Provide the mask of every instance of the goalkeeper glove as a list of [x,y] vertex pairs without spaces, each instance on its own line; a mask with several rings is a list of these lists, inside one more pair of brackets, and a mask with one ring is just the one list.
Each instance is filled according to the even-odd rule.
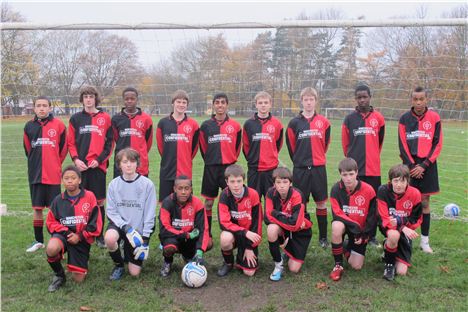
[[143,243],[143,239],[142,237],[133,227],[126,225],[124,229],[126,233],[126,236],[129,242],[133,248],[140,247]]
[[198,265],[204,265],[205,267],[206,263],[205,260],[203,258],[203,251],[199,249],[198,249],[195,255],[191,261],[196,263]]
[[142,245],[136,248],[135,249],[133,253],[134,255],[134,259],[136,260],[140,260],[142,261],[147,259],[149,254],[149,247],[147,243],[143,243]]
[[194,229],[189,233],[187,233],[188,239],[193,239],[199,236],[199,230],[196,228]]

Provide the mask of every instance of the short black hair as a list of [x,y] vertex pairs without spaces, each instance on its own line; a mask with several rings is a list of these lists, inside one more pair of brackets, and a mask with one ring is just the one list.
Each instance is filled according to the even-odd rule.
[[134,92],[138,98],[138,92],[136,88],[132,87],[127,87],[123,90],[122,94],[122,98],[124,96],[126,92]]
[[214,102],[218,99],[223,98],[225,99],[227,104],[229,104],[228,98],[226,94],[224,93],[218,93],[216,94],[215,94],[212,102],[214,105]]
[[417,93],[424,92],[426,97],[428,96],[428,93],[426,89],[420,86],[418,86],[413,89],[413,93]]
[[76,173],[81,180],[81,176],[82,177],[80,170],[74,165],[70,165],[66,167],[65,167],[62,172],[62,179],[64,175],[67,171],[72,171]]
[[34,102],[34,107],[36,103],[39,100],[46,100],[48,101],[48,105],[51,106],[51,102],[49,98],[46,96],[39,96],[35,98],[33,104]]
[[180,181],[189,181],[191,187],[192,185],[192,181],[188,176],[184,175],[180,175],[176,177],[174,181],[174,186]]
[[371,92],[369,86],[364,84],[361,84],[359,85],[355,88],[355,94],[356,96],[359,91],[367,91],[367,92],[370,98],[371,96]]

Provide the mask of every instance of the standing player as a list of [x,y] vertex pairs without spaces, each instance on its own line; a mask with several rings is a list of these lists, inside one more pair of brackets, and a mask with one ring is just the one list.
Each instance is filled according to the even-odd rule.
[[265,197],[268,190],[273,184],[272,172],[279,165],[278,154],[282,147],[283,139],[283,127],[280,121],[271,115],[270,111],[272,107],[272,99],[269,93],[262,91],[255,96],[255,100],[257,111],[252,118],[248,119],[244,124],[243,131],[243,152],[248,164],[248,186],[255,189],[259,194],[260,197]]
[[427,103],[428,99],[426,90],[421,87],[416,87],[412,93],[412,107],[409,111],[402,115],[399,121],[399,142],[400,156],[405,164],[410,168],[410,184],[418,189],[422,195],[422,205],[423,213],[421,229],[421,238],[420,247],[426,253],[432,253],[433,251],[429,244],[430,214],[430,195],[438,193],[439,189],[437,161],[442,148],[443,138],[440,116],[435,111],[427,109]]
[[72,274],[72,279],[79,283],[83,281],[87,273],[89,256],[91,245],[96,237],[102,232],[102,225],[100,213],[94,194],[91,192],[80,188],[81,176],[79,169],[74,166],[68,166],[63,171],[62,182],[66,190],[54,199],[51,205],[46,222],[48,230],[52,236],[47,246],[46,253],[48,262],[55,274],[51,284],[47,287],[49,292],[54,292],[65,284],[66,278],[64,270],[61,263],[64,253],[68,251],[68,263],[67,268]]
[[173,112],[168,116],[160,120],[158,124],[156,133],[158,150],[161,156],[160,173],[159,199],[163,200],[173,192],[175,178],[180,175],[187,175],[191,180],[192,174],[192,161],[195,156],[198,149],[199,131],[199,127],[196,121],[185,114],[188,107],[189,101],[187,93],[182,90],[177,90],[172,97]]
[[[116,144],[115,149],[115,156],[121,150],[129,146],[139,152],[141,162],[137,170],[139,174],[146,176],[149,174],[149,164],[148,155],[152,145],[153,135],[153,123],[150,116],[137,107],[138,101],[138,91],[132,87],[127,87],[122,94],[125,106],[120,113],[113,116],[111,121],[114,134],[114,140]],[[114,161],[114,178],[120,176],[119,164]]]
[[40,96],[34,100],[34,107],[35,117],[31,120],[27,122],[24,128],[23,143],[28,162],[28,176],[33,213],[33,226],[35,239],[31,246],[25,251],[30,252],[34,252],[44,247],[43,226],[43,212],[44,207],[49,207],[53,199],[60,194],[61,166],[67,154],[66,133],[66,128],[63,122],[59,119],[55,118],[51,113],[51,104],[48,98],[44,96]]
[[224,189],[227,186],[224,174],[226,168],[230,165],[236,162],[240,153],[241,139],[241,128],[239,123],[228,116],[227,112],[228,104],[227,94],[219,93],[214,96],[213,103],[213,109],[214,113],[211,118],[203,122],[200,129],[200,151],[205,163],[203,175],[201,195],[205,198],[205,207],[208,218],[209,230],[211,236],[212,210],[214,200],[218,195],[218,188]]
[[217,275],[221,277],[226,275],[232,270],[234,263],[233,249],[237,247],[238,251],[236,259],[236,266],[243,271],[244,275],[253,276],[258,268],[258,246],[261,242],[262,234],[262,214],[259,196],[255,190],[244,185],[245,175],[243,168],[239,165],[235,164],[228,167],[225,172],[225,177],[227,186],[220,195],[218,206],[218,213],[221,230],[220,239],[221,250],[224,260],[223,266],[218,270]]
[[[305,206],[303,202],[303,196],[300,191],[292,187],[292,175],[289,169],[285,167],[279,167],[273,171],[274,186],[268,190],[265,203],[265,222],[267,225],[267,232],[270,252],[275,263],[275,267],[269,278],[273,281],[280,281],[283,271],[283,259],[289,258],[288,265],[290,271],[294,273],[299,272],[306,256],[307,250],[311,239],[312,233],[311,229],[312,225],[308,214],[305,210]],[[280,244],[286,254],[283,258],[280,251]]]
[[383,277],[390,281],[394,279],[395,271],[399,275],[406,275],[408,268],[411,264],[412,244],[412,240],[418,236],[416,230],[420,225],[422,221],[422,217],[421,194],[415,187],[409,186],[410,172],[406,165],[399,164],[392,167],[389,171],[389,182],[379,188],[377,197],[378,211],[381,232],[386,236],[384,248],[385,252],[385,268]]
[[300,97],[303,109],[300,113],[289,122],[286,134],[286,142],[290,156],[294,166],[293,171],[293,185],[299,189],[304,196],[304,201],[306,205],[309,200],[309,194],[311,194],[316,204],[316,210],[317,220],[319,227],[319,243],[323,249],[328,246],[327,233],[327,213],[326,202],[328,198],[326,164],[326,153],[329,146],[331,129],[329,121],[324,116],[317,114],[315,110],[318,99],[317,91],[313,88],[307,87],[301,91]]
[[[345,158],[339,164],[339,171],[341,180],[332,187],[330,198],[333,216],[332,227],[332,251],[336,265],[330,274],[330,278],[335,281],[340,280],[343,272],[343,252],[351,266],[354,270],[360,270],[364,263],[366,248],[368,240],[376,223],[376,195],[372,187],[368,184],[358,179],[358,166],[355,160],[351,158]],[[349,236],[347,246],[343,246],[343,239],[345,235]]]
[[[83,110],[71,116],[69,123],[68,142],[69,153],[74,163],[82,174],[82,187],[93,192],[96,197],[102,219],[102,223],[104,226],[105,216],[104,202],[106,197],[106,173],[108,165],[108,160],[111,154],[113,146],[113,133],[111,125],[111,119],[109,115],[97,107],[100,102],[100,97],[95,87],[89,86],[81,88],[80,95],[80,101],[83,105]],[[103,233],[96,239],[97,243],[100,248],[105,248]]]
[[192,195],[192,182],[190,178],[186,176],[178,176],[174,182],[174,192],[165,198],[162,203],[159,216],[160,230],[159,236],[163,251],[164,261],[160,273],[161,276],[166,277],[170,274],[173,261],[173,255],[180,252],[186,262],[191,260],[200,264],[204,264],[203,253],[212,248],[212,241],[209,235],[207,223],[207,218],[203,203],[200,199]]
[[[140,158],[138,152],[131,148],[124,148],[116,156],[116,160],[122,175],[112,180],[109,185],[107,196],[107,214],[109,221],[108,227],[105,236],[105,240],[110,256],[114,262],[115,266],[110,276],[110,280],[120,280],[125,271],[124,266],[124,262],[128,262],[128,270],[131,276],[138,276],[141,271],[143,261],[147,259],[149,252],[149,243],[150,237],[154,230],[156,213],[156,194],[154,185],[152,181],[146,177],[139,174],[137,170],[140,163]],[[124,257],[122,257],[120,245],[123,240]]]
[[[367,85],[359,85],[355,90],[356,110],[352,113],[345,117],[342,127],[342,145],[344,156],[352,158],[358,163],[358,179],[371,185],[376,194],[381,182],[380,155],[383,145],[385,130],[385,121],[383,115],[376,111],[370,106],[371,92]],[[379,247],[381,246],[376,237],[376,224],[370,233],[369,244]]]

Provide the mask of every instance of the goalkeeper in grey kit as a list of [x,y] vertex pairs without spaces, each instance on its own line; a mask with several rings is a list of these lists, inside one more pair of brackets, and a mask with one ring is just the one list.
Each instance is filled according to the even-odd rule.
[[[115,266],[110,276],[110,280],[120,280],[125,271],[123,263],[128,263],[128,270],[131,276],[137,276],[140,274],[143,262],[148,258],[149,250],[149,240],[154,230],[157,205],[155,187],[151,180],[137,173],[137,168],[140,163],[140,157],[137,151],[131,148],[125,148],[116,155],[116,162],[121,170],[122,175],[112,180],[109,185],[107,196],[107,215],[109,222],[105,237],[105,241],[109,254],[113,261]],[[123,258],[120,248],[120,241],[123,241]]]

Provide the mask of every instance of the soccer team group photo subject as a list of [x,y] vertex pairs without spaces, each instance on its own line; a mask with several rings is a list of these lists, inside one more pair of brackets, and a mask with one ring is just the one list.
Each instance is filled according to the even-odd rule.
[[[174,256],[179,253],[185,264],[181,278],[188,287],[201,287],[207,279],[205,254],[218,252],[223,261],[216,273],[221,279],[235,269],[251,277],[259,269],[259,256],[271,260],[270,281],[280,281],[287,270],[300,274],[311,241],[313,223],[307,208],[315,207],[318,243],[323,249],[331,248],[330,280],[339,281],[344,275],[344,259],[350,269],[359,270],[363,267],[367,246],[383,246],[383,278],[392,282],[396,275],[406,275],[411,265],[412,241],[420,235],[420,247],[424,253],[433,253],[429,243],[430,217],[430,196],[439,192],[437,161],[444,142],[439,114],[428,108],[428,93],[422,86],[409,90],[408,109],[398,120],[398,138],[400,162],[392,165],[388,172],[381,173],[380,155],[385,135],[385,118],[371,106],[372,91],[366,84],[358,84],[354,91],[355,109],[345,117],[341,127],[342,156],[337,168],[340,178],[329,191],[327,186],[326,157],[330,141],[331,125],[328,119],[315,111],[320,95],[310,86],[300,92],[301,111],[284,128],[280,120],[271,114],[272,96],[266,91],[258,92],[254,98],[256,112],[242,125],[228,114],[229,100],[226,93],[213,94],[212,116],[200,124],[186,114],[189,104],[189,94],[179,89],[172,96],[172,113],[161,118],[154,130],[152,118],[138,106],[138,90],[130,86],[122,91],[122,110],[112,117],[100,108],[100,95],[94,86],[83,86],[78,97],[84,108],[71,116],[67,125],[52,114],[51,102],[45,95],[34,99],[35,117],[24,126],[24,147],[27,158],[33,221],[34,240],[27,252],[43,251],[54,275],[47,291],[54,292],[65,284],[67,277],[62,262],[65,254],[69,275],[77,283],[85,281],[92,243],[107,250],[112,269],[105,278],[115,282],[125,275],[138,276],[151,251],[163,254],[159,275],[167,278],[173,271]],[[192,161],[199,150],[204,162],[200,196],[192,186]],[[153,138],[160,157],[159,185],[155,185],[148,177]],[[293,165],[289,169],[279,163],[278,153],[286,147]],[[113,180],[106,185],[111,154],[114,153]],[[269,255],[259,254],[259,244],[268,244]],[[236,163],[242,152],[247,162],[246,168]],[[44,219],[50,238],[46,245],[44,237]],[[61,166],[68,154],[74,165]],[[212,222],[213,209],[217,209],[218,225]],[[220,235],[212,235],[212,226],[220,227]],[[222,252],[211,250],[216,239]],[[383,243],[376,239],[377,229],[384,236]],[[329,201],[332,215],[329,219],[326,205]],[[327,235],[330,222],[331,238]]]

